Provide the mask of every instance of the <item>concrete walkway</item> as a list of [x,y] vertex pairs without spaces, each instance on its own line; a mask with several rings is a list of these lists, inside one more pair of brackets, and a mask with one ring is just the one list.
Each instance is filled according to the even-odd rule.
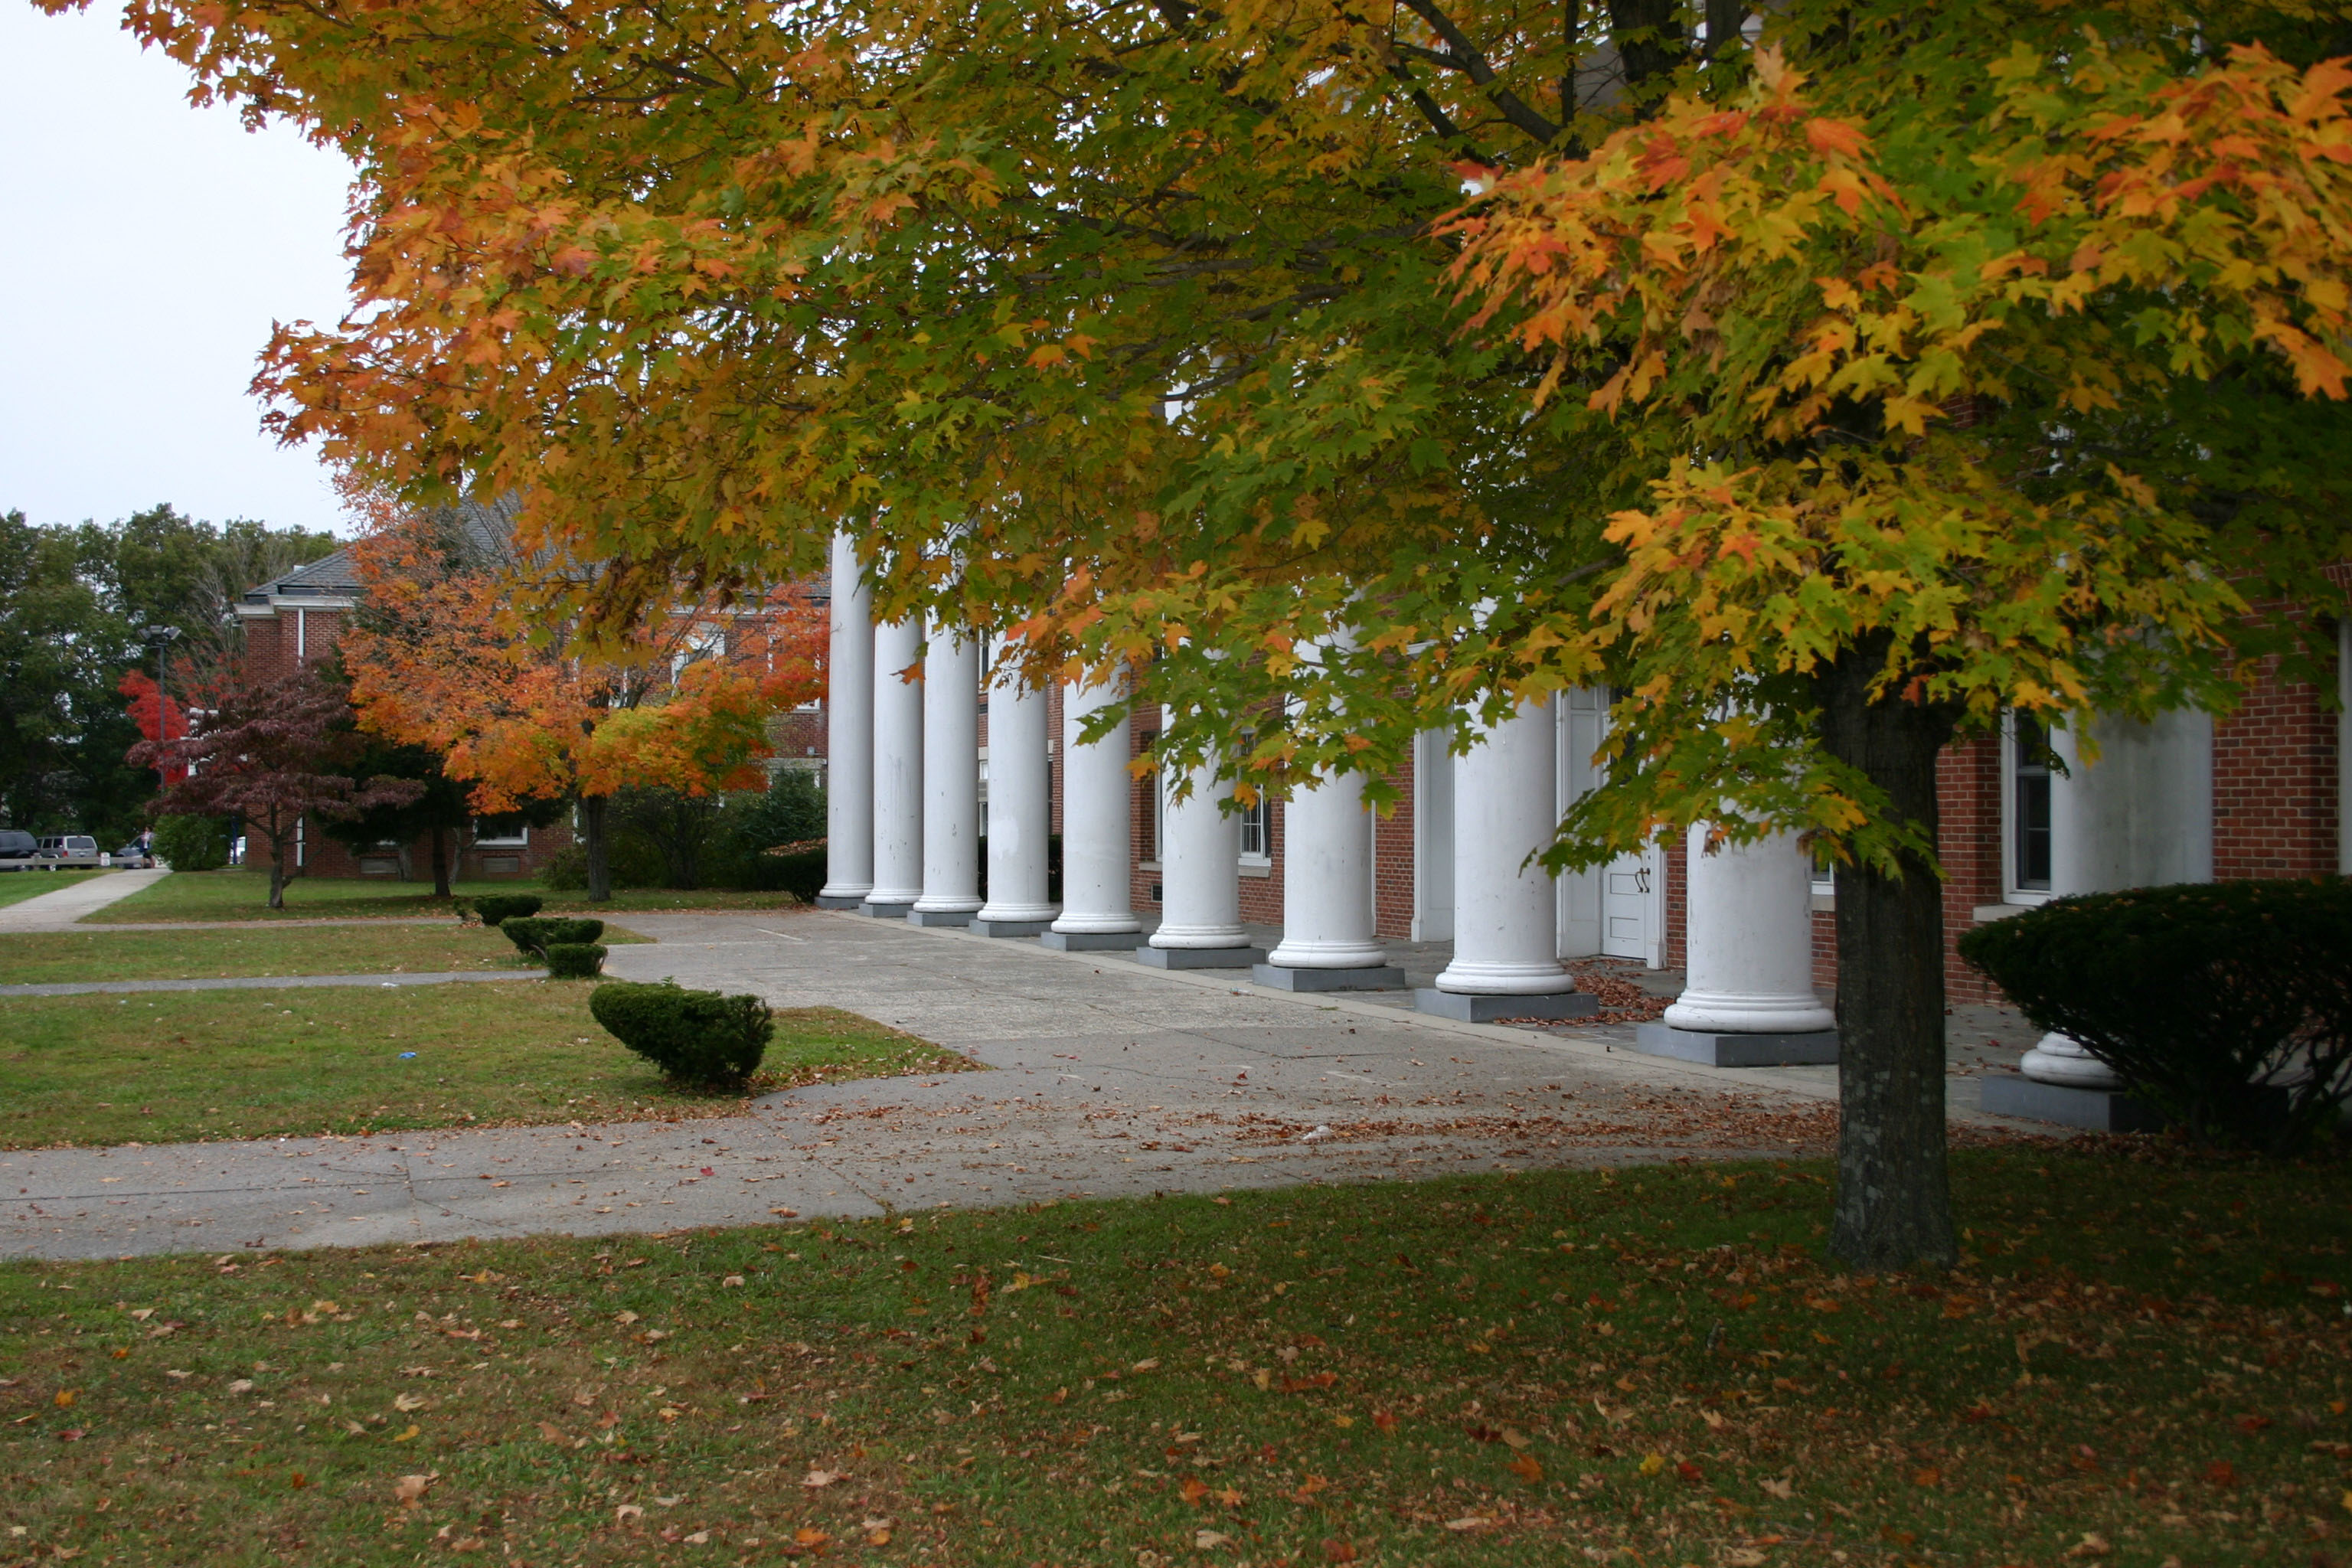
[[[75,921],[141,890],[171,874],[165,869],[119,870],[94,877],[89,877],[0,909],[0,934],[71,930]],[[37,876],[43,873],[21,872],[14,875]]]
[[469,982],[542,978],[542,972],[533,968],[490,971],[200,978],[179,980],[34,983],[0,984],[0,998],[53,996],[95,994],[126,994],[357,986],[400,987]]
[[1430,1019],[1358,999],[1272,994],[1223,975],[1150,971],[1129,961],[827,913],[631,914],[631,926],[659,943],[614,949],[606,966],[617,976],[755,991],[780,1006],[841,1006],[947,1046],[995,1070],[822,1086],[768,1097],[728,1120],[0,1153],[0,1256],[84,1257],[567,1233],[595,1234],[1061,1199],[1688,1157],[1825,1152],[1832,1136],[1834,1086],[1800,1069],[1729,1072],[1627,1053],[1609,1029],[1548,1034]]

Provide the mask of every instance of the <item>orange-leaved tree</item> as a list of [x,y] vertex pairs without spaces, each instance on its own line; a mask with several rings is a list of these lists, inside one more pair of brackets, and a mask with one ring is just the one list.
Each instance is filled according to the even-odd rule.
[[505,547],[510,509],[496,504],[388,518],[352,549],[365,598],[341,649],[364,729],[439,752],[447,776],[468,783],[475,809],[486,814],[513,811],[527,801],[576,800],[592,900],[610,898],[605,826],[610,799],[625,787],[661,785],[694,795],[760,787],[769,716],[822,694],[822,621],[805,593],[789,586],[722,605],[674,601],[622,631],[590,635],[562,615],[532,612],[578,571],[545,558],[519,558]]

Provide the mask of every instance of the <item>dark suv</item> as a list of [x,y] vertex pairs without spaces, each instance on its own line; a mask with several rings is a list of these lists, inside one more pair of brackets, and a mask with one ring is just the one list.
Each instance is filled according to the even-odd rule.
[[27,869],[37,855],[38,842],[33,835],[16,830],[0,830],[0,871],[16,871]]

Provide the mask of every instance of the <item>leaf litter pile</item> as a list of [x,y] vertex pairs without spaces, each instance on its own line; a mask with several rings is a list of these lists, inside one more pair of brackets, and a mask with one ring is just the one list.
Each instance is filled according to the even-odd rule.
[[2352,1563],[2346,1170],[2190,1161],[2138,1140],[2074,1149],[1981,1148],[1954,1156],[1966,1261],[1950,1276],[1853,1277],[1823,1266],[1827,1172],[1816,1163],[1665,1166],[1084,1204],[643,1237],[0,1267],[0,1454],[13,1482],[0,1506],[0,1562],[420,1563],[471,1555],[522,1568],[630,1562],[1194,1565],[1369,1563]]

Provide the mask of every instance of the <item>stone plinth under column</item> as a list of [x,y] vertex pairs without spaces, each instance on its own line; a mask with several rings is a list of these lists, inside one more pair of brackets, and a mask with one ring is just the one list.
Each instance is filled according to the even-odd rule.
[[1341,969],[1301,968],[1263,963],[1253,966],[1254,984],[1293,993],[1317,993],[1376,990],[1402,990],[1409,983],[1403,971],[1391,965]]
[[876,903],[871,901],[864,901],[856,906],[856,913],[877,919],[908,919],[912,907],[911,902]]
[[954,928],[967,927],[972,923],[973,914],[969,910],[942,910],[914,908],[907,917],[910,924],[920,927]]
[[1644,1053],[1725,1068],[1834,1064],[1838,1061],[1838,1037],[1834,1029],[1780,1034],[1748,1034],[1681,1029],[1662,1023],[1645,1022],[1637,1026],[1635,1048]]
[[1994,1076],[1981,1081],[1980,1109],[1986,1113],[2104,1131],[2151,1131],[2162,1130],[2168,1123],[2160,1112],[2124,1092],[2113,1089],[2079,1088],[2037,1081],[2024,1077]]
[[1041,946],[1065,952],[1102,951],[1135,952],[1139,946],[1142,939],[1139,931],[1067,931],[1048,930],[1040,936]]
[[[1052,922],[1051,919],[1022,920],[998,920],[975,918],[971,921],[970,929],[978,934],[992,938],[1023,938],[1042,936],[1049,931]],[[1125,933],[1125,940],[1131,944],[1136,933]]]
[[865,900],[858,895],[834,895],[819,894],[814,900],[814,907],[824,910],[851,910],[862,909]]
[[1267,951],[1250,947],[1215,948],[1161,948],[1140,946],[1134,949],[1138,962],[1145,966],[1171,970],[1250,968],[1265,963]]
[[1414,1010],[1459,1021],[1487,1023],[1507,1018],[1570,1019],[1588,1016],[1600,1010],[1598,997],[1575,992],[1516,994],[1472,994],[1419,988],[1414,991]]

